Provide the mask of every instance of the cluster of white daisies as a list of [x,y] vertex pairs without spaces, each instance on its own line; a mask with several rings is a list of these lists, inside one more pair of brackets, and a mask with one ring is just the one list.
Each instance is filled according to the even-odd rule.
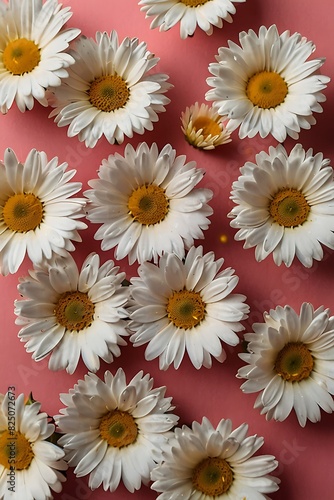
[[[64,474],[69,465],[78,477],[89,476],[88,483],[92,491],[101,486],[106,491],[115,492],[121,481],[132,494],[143,485],[148,485],[159,494],[158,499],[222,498],[239,499],[244,497],[269,498],[265,495],[278,489],[279,479],[270,474],[279,464],[272,455],[254,455],[263,445],[264,439],[255,435],[248,436],[248,427],[246,423],[233,430],[231,420],[222,419],[215,428],[205,416],[201,423],[194,421],[191,426],[176,427],[179,417],[173,413],[172,397],[165,397],[166,387],[153,388],[154,379],[140,371],[128,383],[123,369],[119,369],[114,375],[106,370],[103,380],[90,372],[65,394],[59,395],[65,407],[52,419],[40,411],[40,403],[30,400],[25,404],[23,393],[14,401],[16,409],[16,425],[14,429],[7,423],[11,420],[8,411],[11,394],[0,395],[0,489],[3,500],[15,498],[7,493],[8,455],[5,450],[9,440],[16,445],[16,461],[15,480],[17,491],[26,500],[53,498],[52,491],[60,492],[66,478]],[[52,443],[56,424],[62,435],[56,444]]]
[[[60,398],[65,407],[51,419],[40,411],[40,404],[31,400],[25,402],[23,393],[13,402],[13,394],[0,395],[0,490],[5,500],[13,498],[7,492],[7,477],[11,469],[9,464],[8,441],[15,442],[15,479],[18,489],[26,499],[52,498],[52,491],[59,492],[65,479],[64,470],[72,466],[77,477],[88,476],[89,487],[93,490],[102,486],[105,491],[115,492],[121,481],[130,492],[138,490],[144,484],[157,492],[159,500],[201,498],[233,499],[248,498],[264,499],[279,488],[280,479],[270,474],[279,465],[274,456],[256,454],[263,444],[263,438],[256,435],[248,436],[248,427],[246,423],[233,430],[231,420],[222,419],[215,428],[205,416],[201,423],[194,421],[191,426],[177,426],[180,417],[173,413],[172,397],[165,397],[166,387],[154,388],[154,380],[140,370],[128,383],[124,371],[120,367],[114,375],[106,370],[103,379],[90,372],[65,394],[61,394]],[[238,377],[248,379],[241,387],[246,392],[260,392],[255,404],[268,419],[284,420],[294,407],[300,425],[304,426],[307,418],[313,422],[320,421],[320,408],[327,412],[333,412],[334,375],[332,366],[334,359],[334,318],[322,307],[315,310],[309,303],[303,303],[299,315],[288,306],[278,307],[265,315],[265,323],[254,324],[254,333],[245,334],[250,353],[239,355],[248,364],[239,370]],[[92,290],[105,279],[98,282],[98,259],[96,255],[89,258],[79,275],[74,269],[60,276],[55,269],[54,281],[58,286],[67,279],[92,284]],[[116,336],[112,328],[120,323],[116,308],[110,307],[110,317],[116,321],[105,325]],[[94,335],[95,343],[108,353],[108,344]],[[116,279],[116,273],[108,262],[106,278]],[[52,438],[56,429],[61,435],[56,444]],[[35,280],[35,295],[41,294],[41,288]],[[15,425],[12,424],[11,410],[15,406]],[[124,296],[120,291],[118,303],[124,302]],[[168,349],[162,360],[168,363]],[[186,275],[193,281],[195,273]],[[75,291],[77,297],[86,292]],[[180,262],[176,271],[182,273]],[[213,264],[213,260],[208,258],[205,262]],[[49,281],[44,273],[44,284]],[[159,279],[158,273],[155,279],[157,286]]]
[[[19,161],[13,150],[7,147],[0,165],[0,273],[4,275],[16,273],[27,255],[35,266],[56,257],[65,257],[75,249],[74,242],[81,241],[80,231],[88,228],[84,219],[99,225],[94,238],[100,241],[102,251],[113,249],[116,260],[128,257],[130,265],[153,260],[155,265],[164,253],[173,253],[182,260],[197,239],[204,239],[204,231],[208,229],[213,211],[209,204],[213,194],[212,190],[196,186],[203,180],[204,170],[198,168],[195,161],[187,161],[184,155],[177,156],[171,145],[167,144],[159,151],[155,142],[150,146],[144,142],[134,148],[127,143],[123,156],[116,152],[103,160],[98,173],[98,179],[92,179],[82,197],[74,196],[82,189],[82,183],[71,181],[77,171],[67,169],[67,163],[59,164],[57,156],[49,160],[44,152],[31,150],[24,162]],[[314,260],[323,260],[323,246],[334,248],[334,219],[333,214],[334,192],[333,168],[321,153],[314,154],[310,148],[307,152],[298,143],[288,154],[283,146],[279,145],[257,155],[255,163],[249,161],[240,169],[241,175],[232,185],[231,198],[235,205],[229,214],[231,227],[238,229],[234,239],[244,241],[244,248],[255,247],[255,259],[260,262],[272,253],[276,264],[290,266],[295,257],[306,267],[311,267]]]
[[[58,126],[68,126],[68,137],[76,136],[89,147],[94,147],[102,135],[112,144],[122,144],[125,138],[150,130],[170,101],[166,94],[171,87],[169,76],[155,71],[159,59],[147,50],[146,42],[128,38],[120,42],[115,31],[109,34],[98,32],[95,40],[79,35],[80,30],[64,27],[71,15],[70,8],[62,8],[56,0],[22,0],[9,0],[8,4],[0,1],[0,111],[6,114],[15,102],[22,112],[33,107],[35,99],[44,106],[53,106],[51,114]],[[233,42],[227,47],[219,48],[215,63],[209,63],[208,91],[204,97],[214,105],[194,103],[181,114],[181,128],[188,142],[198,148],[211,149],[231,141],[230,134],[239,127],[239,138],[271,135],[281,143],[288,136],[298,140],[300,130],[310,128],[315,122],[314,113],[323,111],[320,103],[326,99],[322,91],[330,79],[318,73],[325,59],[308,59],[316,47],[298,33],[278,33],[276,25],[262,27],[257,35],[253,30],[240,33],[240,46]],[[174,252],[181,258],[192,245],[194,239],[203,237],[211,210],[207,204],[213,194],[204,189],[192,190],[203,175],[192,162],[186,165],[184,157],[177,157],[169,144],[159,154],[154,144],[150,149],[144,142],[136,152],[127,146],[124,158],[117,154],[104,161],[99,173],[100,181],[91,181],[92,190],[87,192],[88,220],[103,224],[96,234],[104,249],[116,247],[115,258],[120,259],[128,254],[130,263],[156,259],[164,250]],[[333,201],[334,197],[332,169],[320,153],[305,152],[299,144],[289,153],[280,145],[258,155],[254,164],[247,161],[238,180],[233,183],[231,197],[236,206],[230,213],[232,227],[238,228],[235,239],[245,241],[244,248],[255,247],[256,260],[260,261],[272,253],[276,264],[290,265],[295,256],[307,267],[323,257],[322,244],[334,249]],[[69,184],[70,174],[53,159],[45,169],[46,155],[31,152],[23,168],[8,149],[0,166],[2,179],[0,191],[0,268],[2,274],[16,272],[26,252],[34,263],[74,248],[71,240],[79,240],[78,230],[86,226],[78,220],[84,215],[85,199],[71,198],[79,189],[79,183]],[[235,8],[231,0],[141,0],[142,10],[154,18],[151,26],[167,30],[180,20],[182,36],[192,35],[197,25],[210,35],[213,26],[221,26],[222,20],[231,21]],[[51,183],[53,177],[60,181]]]
[[[129,340],[134,347],[146,345],[145,359],[159,359],[160,370],[179,367],[186,353],[196,369],[212,367],[212,357],[222,363],[226,357],[224,344],[236,346],[249,311],[244,294],[233,293],[239,281],[232,268],[222,268],[225,260],[194,245],[210,225],[212,191],[198,186],[205,173],[167,144],[159,151],[157,145],[143,142],[136,149],[127,143],[123,155],[116,153],[103,160],[97,176],[80,198],[82,183],[71,181],[77,172],[33,149],[22,163],[8,147],[0,164],[0,274],[16,273],[27,254],[34,268],[17,285],[21,298],[15,301],[16,324],[20,326],[19,337],[36,362],[49,356],[49,368],[74,373],[81,359],[90,373],[60,399],[66,407],[51,423],[36,401],[26,405],[22,394],[16,400],[16,428],[10,432],[9,394],[0,397],[0,497],[10,500],[6,482],[8,470],[7,440],[15,437],[17,485],[27,500],[52,497],[51,490],[59,492],[69,464],[77,476],[89,475],[89,487],[115,491],[121,480],[131,493],[149,482],[161,500],[184,498],[263,498],[277,490],[279,480],[269,474],[278,466],[272,455],[253,456],[263,444],[263,438],[248,436],[246,423],[233,430],[231,420],[221,420],[216,428],[206,419],[180,428],[164,386],[154,390],[152,378],[140,372],[128,383],[121,368],[114,376],[107,370],[102,381],[96,374],[102,360],[110,364]],[[53,108],[51,115],[59,127],[68,126],[68,133],[93,148],[103,136],[111,145],[151,129],[168,102],[169,76],[155,71],[159,59],[136,38],[119,41],[117,33],[96,33],[96,39],[79,36],[80,30],[64,26],[71,17],[70,7],[63,8],[56,0],[0,0],[0,112],[6,114],[15,103],[21,112],[32,109],[35,101]],[[325,59],[308,59],[316,47],[299,34],[279,33],[275,25],[240,33],[240,46],[233,42],[217,50],[216,62],[209,65],[208,91],[205,96],[212,106],[196,103],[181,113],[182,131],[190,145],[208,150],[231,141],[231,133],[239,128],[239,138],[272,135],[278,142],[299,137],[299,132],[315,124],[314,113],[319,112],[329,78],[318,73]],[[240,170],[240,177],[232,184],[231,199],[235,205],[228,216],[245,248],[254,247],[257,262],[272,254],[275,263],[290,266],[295,257],[306,267],[323,258],[323,245],[334,250],[334,173],[329,161],[298,144],[288,153],[281,144],[257,155],[255,163],[247,162]],[[300,425],[320,421],[320,410],[334,411],[334,319],[327,309],[303,303],[299,314],[287,305],[265,313],[263,323],[253,324],[254,332],[245,334],[248,352],[238,355],[245,363],[236,376],[246,380],[241,387],[245,393],[259,392],[255,404],[268,419],[285,420],[294,408]],[[151,28],[169,29],[179,22],[181,38],[193,35],[197,26],[209,35],[225,21],[231,22],[237,0],[140,0],[141,10],[153,18]],[[95,235],[103,251],[113,249],[116,261],[127,257],[130,264],[138,263],[138,275],[125,284],[125,275],[111,259],[101,264],[99,254],[89,253],[79,270],[71,254],[87,225],[83,218],[99,226]],[[49,440],[57,424],[62,434],[57,446]]]
[[[68,126],[68,137],[76,136],[89,147],[93,147],[103,135],[111,144],[124,142],[124,138],[153,129],[153,124],[170,100],[165,94],[172,86],[167,75],[155,71],[159,58],[147,50],[147,43],[126,37],[121,43],[116,32],[97,32],[95,39],[79,36],[80,29],[63,27],[71,16],[70,7],[62,8],[56,0],[11,0],[7,4],[0,0],[0,31],[0,112],[7,113],[15,101],[20,110],[33,109],[35,99],[42,105],[55,108],[50,114],[59,127]],[[291,34],[287,31],[279,35],[276,25],[261,27],[258,34],[251,30],[239,34],[240,46],[230,40],[229,48],[219,47],[215,63],[210,63],[208,69],[213,76],[206,80],[211,88],[205,96],[208,101],[213,101],[213,108],[196,103],[181,114],[182,128],[188,141],[196,147],[209,149],[229,141],[231,132],[239,128],[239,138],[272,135],[281,143],[288,135],[297,140],[300,129],[309,129],[316,121],[313,114],[322,111],[321,103],[326,99],[322,91],[330,79],[318,73],[325,59],[308,59],[315,49],[315,45],[297,33]],[[139,0],[146,17],[154,17],[150,28],[160,27],[163,32],[180,22],[182,39],[193,34],[197,25],[210,35],[214,26],[221,27],[223,20],[230,22],[235,11],[234,4],[246,0]],[[68,46],[76,38],[72,48]]]

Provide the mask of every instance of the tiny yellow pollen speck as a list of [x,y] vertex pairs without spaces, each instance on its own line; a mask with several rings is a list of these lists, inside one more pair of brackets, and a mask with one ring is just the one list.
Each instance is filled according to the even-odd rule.
[[221,234],[223,235],[220,235],[219,239],[221,243],[227,243],[228,241],[228,236],[225,234]]

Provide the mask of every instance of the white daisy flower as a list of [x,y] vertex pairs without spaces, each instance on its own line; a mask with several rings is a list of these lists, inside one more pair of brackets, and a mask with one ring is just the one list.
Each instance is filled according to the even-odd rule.
[[78,478],[89,474],[89,486],[93,491],[102,484],[105,491],[115,492],[121,480],[129,491],[133,492],[149,482],[151,470],[161,461],[162,452],[166,446],[171,428],[178,422],[178,417],[170,412],[175,408],[171,404],[172,398],[164,398],[166,387],[153,388],[153,380],[148,374],[144,375],[142,371],[137,373],[128,384],[124,372],[120,367],[114,376],[108,370],[104,376],[104,381],[92,374],[86,375],[84,380],[80,380],[68,394],[61,394],[60,399],[68,407],[59,411],[63,414],[55,417],[61,431],[65,433],[58,442],[64,447],[68,464],[75,467],[74,472]]
[[33,109],[35,98],[42,106],[47,106],[48,102],[45,93],[46,89],[51,86],[59,86],[62,79],[68,76],[67,68],[74,63],[73,57],[65,52],[72,40],[79,35],[80,30],[72,28],[64,29],[64,25],[71,17],[70,7],[62,8],[62,4],[58,4],[58,0],[48,0],[43,4],[42,0],[9,0],[8,4],[0,2],[0,113],[7,113],[15,100],[20,112]]
[[146,13],[146,18],[150,17],[154,17],[149,28],[153,29],[159,27],[159,31],[167,31],[180,22],[180,37],[185,40],[188,36],[192,36],[196,30],[197,26],[204,31],[207,35],[212,35],[214,27],[222,28],[224,21],[230,23],[233,21],[232,16],[236,12],[235,3],[241,3],[247,0],[140,0],[138,4],[142,11]]
[[75,250],[72,241],[81,241],[78,230],[87,228],[86,223],[76,220],[84,216],[85,198],[70,198],[75,194],[79,192],[82,186],[81,182],[69,182],[75,174],[75,170],[66,171],[67,163],[58,164],[57,156],[48,161],[46,154],[33,149],[29,153],[24,163],[19,162],[13,150],[6,148],[4,155],[4,162],[0,161],[0,274],[16,273],[24,258],[26,252],[33,263],[40,263],[45,259],[50,259],[54,254],[67,256],[68,252]]
[[261,409],[261,414],[265,414],[267,420],[274,419],[278,421],[284,421],[294,408],[299,424],[304,427],[308,418],[313,423],[321,420],[320,408],[328,413],[332,413],[334,409],[334,401],[332,397],[334,393],[334,317],[329,315],[329,310],[321,306],[315,310],[310,303],[302,303],[299,316],[290,306],[279,307],[264,314],[264,323],[257,323],[253,324],[254,333],[245,333],[245,339],[248,343],[248,353],[239,354],[240,358],[248,364],[239,369],[237,377],[247,379],[241,386],[242,391],[246,393],[260,392],[253,407]]
[[271,134],[278,142],[283,142],[288,135],[294,139],[298,139],[300,130],[309,128],[316,123],[313,113],[322,111],[321,103],[327,99],[320,91],[326,88],[329,78],[319,74],[319,68],[324,64],[325,58],[307,60],[315,49],[315,45],[297,33],[290,36],[289,30],[279,34],[275,24],[267,28],[261,25],[258,36],[253,30],[239,33],[240,46],[231,41],[227,42],[230,48],[220,47],[216,58],[217,62],[209,64],[209,72],[214,76],[207,79],[208,86],[214,87],[206,93],[206,100],[215,101],[213,105],[220,115],[229,117],[227,128],[230,133],[239,127],[239,138],[252,137],[259,133],[262,138]]
[[232,186],[231,199],[237,204],[228,215],[232,220],[229,225],[239,230],[235,236],[236,241],[245,240],[244,248],[256,247],[255,256],[257,261],[262,261],[272,252],[275,264],[290,266],[295,256],[305,267],[311,267],[314,259],[320,261],[323,257],[322,244],[334,250],[334,189],[333,170],[328,159],[323,159],[322,153],[313,154],[312,148],[305,152],[301,145],[297,144],[288,155],[282,145],[269,148],[269,154],[261,151],[256,157],[256,163],[247,162],[240,170],[242,174]]
[[111,364],[114,356],[118,357],[121,353],[119,346],[124,346],[127,342],[121,337],[128,335],[126,328],[128,315],[125,309],[128,299],[129,287],[121,285],[126,273],[119,273],[119,267],[114,266],[112,259],[100,266],[100,258],[96,253],[92,253],[85,259],[80,272],[71,256],[30,272],[30,276],[23,278],[18,286],[18,290],[24,299],[15,301],[16,324],[21,326],[18,336],[25,345],[26,350],[33,353],[32,358],[39,362],[51,353],[49,364],[51,370],[66,369],[71,375],[75,370],[81,357],[88,370],[95,372],[100,368],[100,358]]
[[246,422],[232,431],[232,421],[228,419],[222,419],[215,428],[205,416],[200,423],[194,421],[191,428],[184,426],[174,429],[175,439],[171,441],[171,445],[168,451],[163,454],[163,462],[152,471],[151,477],[153,481],[151,488],[160,493],[156,499],[163,500],[178,499],[191,500],[214,499],[219,500],[268,499],[267,493],[278,491],[279,479],[269,474],[277,467],[278,463],[273,455],[261,455],[253,456],[264,443],[264,439],[255,435],[247,436],[248,428]]
[[222,346],[221,341],[233,346],[239,344],[239,336],[235,333],[244,329],[240,322],[246,318],[249,308],[244,302],[246,296],[231,293],[238,283],[238,278],[230,267],[220,272],[224,258],[216,260],[213,251],[203,255],[203,247],[192,247],[183,262],[175,253],[164,253],[158,265],[146,262],[138,268],[139,277],[131,278],[131,297],[135,303],[129,308],[131,321],[128,328],[135,333],[129,338],[135,347],[148,343],[145,353],[147,361],[159,357],[160,369],[165,370],[173,363],[175,368],[179,367],[186,350],[193,365],[198,369],[204,366],[209,369],[212,364],[211,355],[222,363],[226,358],[226,353]]
[[211,224],[207,217],[213,213],[211,207],[207,205],[213,194],[211,190],[202,188],[194,189],[202,179],[205,171],[197,169],[194,160],[185,164],[185,156],[176,156],[176,151],[168,144],[159,152],[155,143],[150,147],[145,143],[141,143],[135,150],[130,144],[126,144],[124,157],[117,153],[103,161],[98,173],[100,178],[87,182],[92,189],[84,193],[92,203],[87,205],[88,213],[87,217],[91,222],[104,224],[96,231],[95,239],[102,240],[101,249],[108,250],[115,247],[115,259],[121,259],[127,256],[131,265],[137,260],[140,263],[152,259],[156,262],[164,251],[173,252],[182,258],[186,249],[193,245],[195,239],[204,238],[203,231]]
[[189,144],[199,149],[210,150],[220,145],[231,142],[230,134],[226,129],[226,117],[222,117],[210,107],[204,104],[199,105],[197,101],[194,105],[186,108],[185,112],[181,112],[181,129],[184,134],[186,139]]
[[58,446],[48,440],[55,430],[55,426],[48,422],[48,417],[46,413],[40,411],[40,403],[36,402],[25,406],[24,399],[24,394],[20,394],[16,400],[13,393],[9,392],[5,395],[1,395],[0,422],[0,498],[4,500],[20,499],[29,500],[49,500],[53,499],[52,491],[59,493],[62,489],[62,483],[66,480],[65,476],[61,471],[67,470],[67,463],[63,460],[64,451]]
[[68,126],[68,137],[78,136],[80,141],[84,141],[87,147],[93,148],[103,135],[111,144],[123,142],[125,136],[132,138],[134,132],[140,134],[153,129],[153,123],[158,121],[158,113],[165,111],[165,105],[171,101],[164,95],[172,86],[168,81],[168,75],[156,72],[155,67],[160,59],[147,50],[147,43],[139,42],[137,38],[125,38],[120,44],[116,32],[112,31],[109,37],[107,33],[96,32],[96,40],[82,36],[76,43],[75,49],[70,52],[76,62],[69,70],[69,78],[58,88],[54,88],[54,96],[50,97],[49,102],[54,108],[49,117],[55,116],[55,121],[59,127]]

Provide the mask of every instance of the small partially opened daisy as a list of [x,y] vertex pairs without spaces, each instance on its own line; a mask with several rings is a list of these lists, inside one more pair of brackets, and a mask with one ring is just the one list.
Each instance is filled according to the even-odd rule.
[[192,36],[198,27],[208,35],[212,35],[214,27],[222,28],[224,21],[230,23],[233,21],[232,16],[237,11],[234,4],[244,2],[247,0],[140,0],[141,11],[146,12],[146,18],[154,17],[149,28],[153,29],[159,27],[160,31],[167,31],[180,22],[180,37],[185,40],[188,36]]
[[7,113],[15,101],[21,112],[32,109],[36,100],[44,106],[49,105],[45,93],[46,89],[51,86],[55,87],[60,85],[62,79],[68,76],[67,68],[74,63],[73,57],[66,52],[70,42],[81,33],[79,29],[72,28],[64,29],[64,25],[71,17],[70,7],[64,7],[55,0],[46,0],[44,4],[41,0],[9,0],[8,4],[0,2],[0,109],[1,113]]
[[38,361],[51,354],[48,367],[52,370],[66,369],[68,373],[73,373],[81,356],[88,370],[95,372],[100,368],[100,358],[109,363],[113,362],[113,357],[121,354],[119,346],[127,343],[122,337],[127,335],[125,319],[128,315],[125,309],[128,299],[129,288],[121,285],[126,273],[119,273],[119,267],[115,267],[113,261],[109,260],[100,266],[100,258],[96,253],[92,253],[84,260],[80,273],[72,257],[57,260],[49,266],[31,271],[29,276],[20,280],[18,290],[24,299],[15,301],[16,324],[20,325],[19,337],[25,344],[26,350],[33,353],[32,358]]
[[334,218],[333,214],[334,192],[333,170],[328,159],[324,159],[322,153],[313,154],[313,149],[305,151],[299,143],[289,153],[281,146],[269,148],[269,153],[261,152],[256,156],[256,163],[248,162],[240,169],[242,175],[232,185],[231,198],[236,205],[228,215],[233,219],[229,224],[238,230],[235,236],[236,241],[245,240],[244,248],[256,247],[255,256],[257,261],[262,261],[272,252],[275,264],[290,266],[296,256],[305,267],[311,267],[314,259],[320,261],[323,257],[322,244],[334,250]]
[[194,187],[203,179],[204,171],[197,168],[194,161],[186,163],[186,156],[176,156],[176,151],[168,144],[159,152],[155,143],[150,147],[145,143],[140,143],[136,150],[128,143],[125,148],[124,157],[117,153],[103,161],[98,173],[99,178],[87,182],[92,189],[85,192],[91,203],[87,204],[88,218],[92,223],[103,223],[95,235],[95,239],[102,240],[101,247],[104,251],[115,247],[115,259],[121,259],[127,256],[131,265],[136,260],[140,263],[152,259],[156,262],[163,251],[170,251],[182,258],[186,249],[193,245],[194,239],[203,238],[203,230],[207,229],[210,223],[207,217],[214,212],[207,203],[213,196],[212,190]]
[[4,500],[19,499],[33,500],[37,498],[41,500],[50,500],[54,498],[52,492],[61,493],[62,485],[66,478],[62,471],[67,470],[67,465],[63,458],[65,454],[61,448],[48,440],[55,430],[55,426],[48,422],[48,417],[46,413],[40,411],[41,404],[37,402],[25,405],[24,400],[24,394],[20,394],[16,399],[13,393],[9,392],[5,395],[0,397],[1,404],[0,411],[0,498]]
[[93,491],[102,484],[105,491],[115,492],[121,480],[129,491],[133,492],[149,482],[151,470],[161,461],[162,453],[166,446],[170,431],[178,421],[178,417],[170,412],[175,408],[171,404],[172,397],[165,398],[166,387],[153,388],[154,381],[148,374],[138,373],[127,383],[124,371],[120,367],[114,376],[107,370],[103,381],[95,375],[89,374],[70,390],[68,394],[61,394],[60,399],[66,406],[55,419],[64,435],[60,438],[59,443],[64,448],[69,466],[75,467],[74,472],[78,478],[89,474],[89,486]]
[[72,241],[81,241],[78,230],[87,228],[86,224],[78,219],[84,216],[85,199],[72,197],[81,190],[82,184],[78,182],[69,182],[75,174],[75,170],[66,171],[67,163],[58,164],[58,158],[54,157],[49,162],[45,153],[34,149],[29,152],[24,163],[19,162],[13,150],[6,148],[4,155],[4,160],[0,162],[0,272],[4,275],[16,272],[27,254],[33,263],[39,264],[45,259],[50,259],[55,255],[66,255],[75,249]]
[[299,423],[303,428],[308,418],[313,423],[321,420],[321,409],[328,413],[332,413],[334,409],[334,401],[332,397],[334,393],[334,373],[333,369],[334,355],[334,317],[329,315],[329,310],[322,306],[314,310],[313,305],[304,302],[301,307],[299,315],[289,306],[279,307],[264,314],[264,323],[257,323],[253,324],[254,333],[248,333],[244,336],[248,344],[247,348],[248,352],[239,354],[240,358],[248,364],[238,370],[238,377],[248,380],[241,385],[242,391],[246,393],[260,392],[253,407],[261,409],[261,414],[265,414],[267,420],[273,419],[279,421],[285,420],[294,409]]
[[223,257],[215,261],[214,252],[203,254],[203,247],[192,247],[187,254],[184,262],[174,253],[164,253],[157,265],[145,262],[138,269],[139,276],[131,279],[131,296],[134,302],[129,309],[131,315],[130,330],[134,332],[130,339],[135,347],[148,343],[145,353],[147,361],[159,357],[160,369],[165,370],[173,363],[175,368],[179,367],[186,351],[194,367],[198,369],[204,366],[209,369],[212,364],[211,355],[222,363],[226,357],[221,341],[233,346],[239,344],[239,336],[235,333],[244,329],[240,322],[246,318],[249,308],[244,302],[246,298],[244,295],[231,293],[237,285],[238,278],[230,267],[220,271],[224,261]]
[[133,137],[133,133],[143,134],[145,130],[153,130],[153,122],[158,122],[158,113],[165,111],[165,105],[171,101],[164,95],[172,86],[168,81],[168,75],[156,72],[155,67],[160,59],[147,50],[147,44],[135,38],[126,38],[119,44],[117,32],[112,30],[111,34],[96,32],[96,40],[82,36],[76,43],[75,50],[70,51],[76,62],[69,70],[69,77],[59,88],[55,88],[48,101],[54,108],[49,117],[55,116],[55,121],[59,127],[68,126],[68,137],[76,136],[92,149],[103,135],[111,144],[124,142],[124,137]]
[[213,149],[217,146],[231,142],[230,134],[226,129],[226,120],[215,111],[207,105],[203,104],[199,105],[197,101],[194,105],[187,107],[185,111],[181,113],[181,128],[188,143],[193,146],[200,149],[209,150]]
[[245,423],[233,430],[231,419],[222,419],[215,428],[205,416],[200,423],[193,421],[191,429],[185,425],[180,428],[176,428],[168,450],[164,453],[162,462],[152,472],[151,477],[153,481],[151,488],[159,493],[157,500],[182,499],[186,500],[195,499],[236,500],[249,499],[264,500],[270,498],[265,494],[274,492],[278,490],[279,479],[269,474],[277,467],[278,463],[272,455],[253,455],[260,449],[264,442],[263,438],[256,435],[247,436],[249,426]]
[[239,138],[253,137],[257,134],[264,138],[270,134],[279,142],[283,142],[288,135],[294,139],[298,139],[300,130],[309,128],[316,123],[313,113],[322,111],[321,102],[325,101],[325,96],[321,92],[330,80],[327,76],[320,75],[319,70],[326,59],[322,58],[309,60],[309,56],[315,51],[315,45],[297,33],[290,35],[289,30],[279,34],[275,24],[268,28],[261,26],[257,35],[253,30],[239,34],[240,46],[231,41],[228,42],[229,47],[220,47],[214,63],[209,63],[209,72],[214,76],[207,79],[208,86],[214,87],[206,93],[206,99],[213,102],[214,107],[220,115],[229,117],[227,128],[230,133],[239,127]]

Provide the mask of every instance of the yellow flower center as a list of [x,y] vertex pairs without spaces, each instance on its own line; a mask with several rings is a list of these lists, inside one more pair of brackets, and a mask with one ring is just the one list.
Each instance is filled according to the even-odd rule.
[[168,200],[163,189],[159,186],[151,184],[147,186],[145,185],[140,187],[133,191],[128,200],[128,206],[129,212],[136,221],[144,225],[151,225],[162,221],[168,213],[169,207]]
[[76,331],[78,332],[90,326],[93,321],[94,317],[95,306],[94,305],[86,293],[76,291],[74,292],[66,292],[61,295],[56,305],[54,313],[59,324],[70,331]]
[[210,497],[214,497],[222,495],[228,491],[233,482],[233,473],[231,468],[228,463],[224,459],[216,457],[208,457],[199,463],[194,469],[192,477],[192,482],[195,489]]
[[293,188],[285,188],[278,191],[274,196],[269,205],[269,212],[273,219],[280,225],[287,227],[295,227],[304,223],[307,219],[309,214],[310,208],[309,204],[307,202],[303,193]]
[[129,97],[130,93],[127,85],[123,78],[116,74],[114,75],[101,76],[93,81],[90,86],[89,92],[90,103],[96,108],[105,112],[111,112],[123,107],[126,103]]
[[248,81],[246,87],[246,94],[248,98],[254,105],[265,109],[274,108],[284,102],[286,96],[288,92],[288,88],[286,83],[282,77],[276,72],[261,71],[253,75]]
[[291,382],[299,381],[308,378],[313,369],[314,364],[314,360],[311,353],[304,343],[298,342],[290,342],[283,347],[279,352],[276,359],[274,367],[275,371],[285,380]]
[[205,4],[212,0],[180,0],[180,2],[189,7],[197,7]]
[[167,309],[168,318],[172,321],[174,325],[180,328],[188,329],[198,325],[202,321],[205,316],[205,305],[199,293],[184,289],[180,291],[176,291],[169,297],[166,311]]
[[5,430],[0,436],[0,464],[4,467],[8,469],[14,466],[16,470],[20,470],[27,469],[30,465],[34,457],[34,454],[30,443],[25,436],[18,431],[11,431]]
[[206,116],[200,116],[195,120],[193,122],[193,126],[196,132],[197,131],[201,129],[202,129],[202,135],[206,137],[210,135],[212,136],[216,136],[220,134],[221,133],[221,129],[218,122]]
[[106,440],[109,446],[120,448],[130,445],[136,441],[138,433],[138,428],[134,418],[128,412],[124,412],[120,410],[114,410],[103,416],[99,427],[102,439]]
[[3,208],[2,215],[3,220],[7,227],[13,231],[21,233],[36,229],[39,226],[43,219],[43,204],[33,193],[21,193],[12,195],[5,203]]
[[3,63],[6,69],[11,73],[15,75],[21,75],[25,73],[30,72],[40,63],[40,51],[37,45],[32,41],[25,38],[19,38],[8,43],[3,52]]

